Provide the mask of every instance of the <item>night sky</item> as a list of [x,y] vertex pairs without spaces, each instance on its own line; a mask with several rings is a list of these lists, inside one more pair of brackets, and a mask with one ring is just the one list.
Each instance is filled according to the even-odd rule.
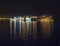
[[14,15],[20,15],[21,14],[26,15],[24,14],[33,15],[39,15],[44,13],[53,14],[58,14],[60,9],[58,8],[60,8],[59,5],[60,4],[59,1],[40,1],[34,0],[30,1],[32,0],[27,1],[29,0],[21,1],[17,1],[19,0],[13,1],[14,0],[10,1],[12,0],[8,1],[3,1],[5,0],[1,1],[0,2],[0,14],[5,15],[11,15],[9,14]]

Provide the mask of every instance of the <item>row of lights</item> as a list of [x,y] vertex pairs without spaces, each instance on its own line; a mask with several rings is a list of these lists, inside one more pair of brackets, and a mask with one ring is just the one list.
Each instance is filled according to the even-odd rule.
[[[15,21],[15,20],[20,21],[24,21],[25,19],[22,17],[13,17],[15,18],[10,18],[10,20]],[[26,22],[27,21],[31,21],[31,18],[26,17]]]
[[52,18],[52,16],[46,16],[42,15],[44,16],[40,16],[38,20],[37,16],[32,16],[28,17],[30,16],[24,17],[20,17],[8,18],[0,18],[0,20],[2,20],[6,19],[14,21],[17,20],[22,21],[26,20],[27,21],[31,21],[32,18],[35,18],[36,19],[37,17],[38,21],[50,21],[48,20],[54,21]]
[[[41,18],[37,20],[42,21],[50,21],[48,20],[54,21],[51,16],[46,16],[48,17],[43,16],[41,17],[39,17]],[[24,17],[16,17],[18,18],[14,17],[15,18],[11,20],[15,20],[16,19],[17,20],[24,21]],[[31,21],[32,18],[26,17],[25,20],[27,21]]]

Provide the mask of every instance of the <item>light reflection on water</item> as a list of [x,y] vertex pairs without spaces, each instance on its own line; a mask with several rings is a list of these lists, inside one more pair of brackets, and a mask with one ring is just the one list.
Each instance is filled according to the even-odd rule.
[[[10,33],[12,40],[14,37],[14,39],[18,38],[16,39],[20,39],[20,38],[24,40],[31,39],[37,39],[39,37],[43,38],[47,38],[51,36],[50,35],[54,25],[53,24],[53,20],[52,22],[50,18],[47,19],[47,18],[40,19],[39,24],[39,26],[38,23],[38,21],[34,20],[35,21],[31,21],[28,17],[25,22],[24,18],[21,19],[23,20],[21,20],[15,21],[17,20],[11,21],[10,19]],[[38,27],[37,29],[37,24],[38,26]],[[39,36],[36,35],[40,34],[39,35]]]
[[22,21],[22,38],[25,39],[26,37],[26,22],[24,21]]
[[54,21],[50,20],[49,18],[47,22],[47,20],[40,21],[40,25],[41,29],[40,28],[41,32],[41,35],[43,39],[47,39],[45,38],[49,39],[52,32],[53,31]]
[[[10,34],[12,39],[14,37],[14,39],[18,37],[18,38],[27,39],[34,39],[35,38],[36,40],[37,36],[37,21],[26,21],[16,22],[15,20],[14,25],[14,30],[12,29],[13,25],[12,23],[14,22],[10,21]],[[13,37],[12,35],[13,33],[14,35]],[[12,32],[13,30],[14,32],[15,33]]]
[[[27,40],[27,41],[30,41],[30,40],[37,40],[38,39],[38,40],[41,40],[43,38],[44,40],[46,38],[48,39],[50,36],[52,32],[54,27],[53,26],[54,26],[54,24],[53,21],[51,22],[50,20],[46,22],[45,20],[44,21],[42,20],[42,21],[37,21],[37,20],[35,20],[33,21],[31,20],[31,21],[26,21],[26,20],[21,21],[18,19],[18,21],[15,20],[13,21],[10,19],[10,23],[7,24],[7,23],[4,23],[4,21],[2,22],[2,25],[0,26],[1,27],[0,29],[2,32],[5,31],[3,34],[4,35],[4,33],[7,34],[5,33],[6,31],[9,31],[8,27],[10,28],[10,32],[9,33],[10,33],[10,37],[11,39],[15,39],[13,40],[14,41],[14,40],[19,40],[20,41],[20,40]],[[9,27],[9,24],[10,24],[10,27]],[[4,29],[4,28],[7,28],[7,29]],[[5,36],[8,37],[5,35]],[[6,21],[6,22],[8,22]],[[5,26],[7,26],[5,27]],[[1,29],[1,28],[3,28]],[[42,41],[44,41],[42,40]],[[41,19],[40,19],[41,20]],[[0,22],[1,23],[1,22]],[[4,27],[4,28],[3,27]],[[7,30],[8,29],[8,30]],[[9,36],[9,35],[8,35]],[[27,44],[27,43],[26,44]]]
[[[14,22],[14,23],[10,21],[10,25],[11,27],[10,27],[10,35],[11,35],[11,37],[13,39],[13,38],[15,39],[18,38],[19,39],[22,38],[23,40],[26,40],[26,39],[37,39],[37,21],[31,21],[29,22],[29,21]],[[53,22],[50,23],[50,22],[46,22],[45,24],[44,22],[40,22],[40,25],[41,27],[40,27],[41,28],[39,33],[42,33],[40,34],[43,38],[46,38],[49,37],[50,34],[51,34],[52,28],[54,27],[52,25]],[[14,27],[13,27],[13,24],[14,24]],[[12,23],[13,23],[13,24]]]
[[37,22],[35,21],[30,21],[32,22],[26,21],[22,21],[22,33],[21,31],[22,35],[22,39],[31,39],[36,38],[37,32]]
[[21,31],[22,33],[21,29],[22,31],[21,27],[22,28],[21,24],[22,24],[20,20],[19,25],[19,36],[20,34],[19,39],[21,36]]

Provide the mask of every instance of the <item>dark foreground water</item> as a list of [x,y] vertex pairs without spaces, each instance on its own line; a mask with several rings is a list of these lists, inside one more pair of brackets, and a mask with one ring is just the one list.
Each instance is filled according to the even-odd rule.
[[[0,21],[0,45],[3,46],[1,45],[8,46],[17,46],[15,45],[20,46],[55,46],[59,45],[59,40],[58,36],[59,38],[58,33],[57,28],[58,30],[58,28],[56,24],[58,23],[55,23],[54,30],[50,35],[50,37],[48,38],[42,38],[42,36],[40,34],[40,26],[38,22],[37,27],[38,25],[37,29],[38,33],[37,31],[36,39],[32,38],[24,40],[23,38],[19,38],[19,37],[16,39],[14,39],[14,35],[11,40],[10,37],[11,39],[10,34],[10,21],[8,19],[7,21],[3,20],[5,21]],[[32,35],[29,37],[34,37]],[[18,27],[18,26],[17,25],[17,27]],[[23,25],[23,27],[24,27],[24,26]],[[18,29],[17,28],[17,30],[18,30]],[[27,28],[27,30],[28,30],[28,29]],[[29,33],[29,32],[28,31],[28,33]],[[17,35],[18,37],[18,34]]]

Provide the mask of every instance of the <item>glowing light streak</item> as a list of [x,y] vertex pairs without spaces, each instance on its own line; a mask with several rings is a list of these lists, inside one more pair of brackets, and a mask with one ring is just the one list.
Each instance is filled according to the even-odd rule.
[[22,29],[22,25],[21,16],[19,19],[19,36],[21,39]]
[[26,22],[24,21],[22,21],[22,37],[25,41],[26,37]]
[[29,26],[30,22],[28,21],[26,21],[27,31],[27,37],[29,36],[30,30],[30,26],[29,28],[30,24]]
[[12,18],[10,18],[10,36],[12,39]]
[[16,17],[14,17],[14,38],[16,38]]
[[27,17],[26,16],[26,20],[27,32],[27,38],[29,38],[28,35],[29,37],[31,32],[30,29],[31,18]]
[[11,18],[0,18],[0,20],[9,20]]

